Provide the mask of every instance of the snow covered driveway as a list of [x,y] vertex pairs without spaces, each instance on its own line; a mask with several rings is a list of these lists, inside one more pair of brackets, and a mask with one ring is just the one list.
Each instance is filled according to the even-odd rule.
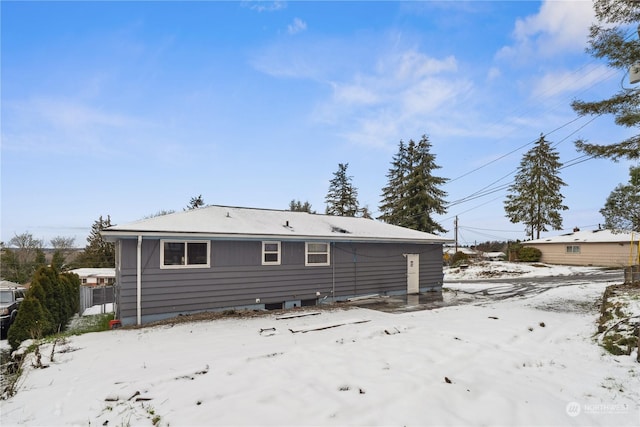
[[[183,426],[226,425],[414,425],[485,425],[498,426],[599,425],[634,426],[640,425],[640,364],[634,362],[635,356],[611,356],[593,341],[598,310],[548,310],[569,301],[591,303],[600,298],[605,285],[598,282],[552,288],[542,293],[500,300],[487,299],[476,304],[451,306],[433,310],[396,314],[358,308],[322,312],[318,315],[282,319],[270,314],[263,317],[180,324],[141,329],[119,330],[72,337],[46,369],[27,369],[16,396],[0,403],[2,425],[160,425]],[[44,360],[51,350],[45,347],[41,351]]]

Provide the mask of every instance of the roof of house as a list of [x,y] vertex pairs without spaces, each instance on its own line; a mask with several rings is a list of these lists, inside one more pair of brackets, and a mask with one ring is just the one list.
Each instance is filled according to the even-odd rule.
[[5,288],[11,288],[22,287],[24,286],[17,283],[5,280],[0,280],[0,287]]
[[403,242],[420,243],[443,243],[451,240],[441,236],[392,225],[371,219],[314,214],[303,212],[222,206],[213,205],[196,209],[155,217],[121,225],[113,226],[101,231],[105,238],[112,241],[121,238],[134,238],[139,235],[158,238],[185,238],[250,239],[304,240],[354,241]]
[[478,254],[478,251],[475,250],[470,248],[462,247],[458,247],[457,250],[453,247],[445,247],[447,248],[443,248],[443,253],[451,255],[455,254],[456,252],[460,252],[465,254],[467,255],[471,255],[473,256]]
[[573,232],[556,236],[549,237],[523,242],[524,245],[531,244],[562,243],[618,243],[631,242],[632,238],[636,243],[640,238],[640,233],[636,232],[622,231],[613,231],[609,229],[601,229],[599,230],[589,230]]
[[77,268],[79,269],[70,270],[71,273],[74,273],[81,277],[115,277],[115,268]]

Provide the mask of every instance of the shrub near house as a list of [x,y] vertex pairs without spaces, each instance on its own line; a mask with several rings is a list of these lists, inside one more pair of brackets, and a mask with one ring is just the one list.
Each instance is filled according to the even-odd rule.
[[529,247],[525,246],[526,247],[521,247],[518,251],[518,259],[523,262],[536,262],[540,261],[542,254],[539,249],[533,247]]
[[41,267],[35,274],[31,284],[14,323],[8,332],[7,339],[12,348],[16,349],[25,339],[35,339],[62,331],[66,328],[68,322],[78,309],[80,280],[76,274],[64,273],[58,273],[56,269],[51,267]]

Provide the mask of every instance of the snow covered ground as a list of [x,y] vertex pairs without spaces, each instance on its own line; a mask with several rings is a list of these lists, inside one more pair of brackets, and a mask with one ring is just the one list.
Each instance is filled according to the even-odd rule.
[[[601,297],[605,284],[587,282],[571,286],[560,286],[524,297],[499,300],[483,299],[471,304],[404,313],[388,313],[360,308],[300,312],[314,315],[279,319],[275,313],[253,318],[235,318],[88,334],[70,338],[66,344],[58,346],[50,362],[51,346],[40,349],[47,369],[34,369],[28,363],[15,396],[0,403],[0,423],[3,427],[17,425],[169,425],[176,426],[233,425],[352,425],[437,426],[479,425],[504,426],[593,425],[640,426],[640,366],[632,356],[611,356],[594,341],[598,312],[594,303]],[[474,284],[451,283],[451,289],[461,290]],[[547,266],[547,274],[558,270]]]
[[510,278],[521,277],[525,278],[538,277],[582,275],[588,275],[602,271],[602,268],[594,267],[552,265],[540,263],[517,263],[498,261],[485,261],[471,264],[464,268],[457,267],[444,269],[445,281],[452,280],[471,280],[497,278]]

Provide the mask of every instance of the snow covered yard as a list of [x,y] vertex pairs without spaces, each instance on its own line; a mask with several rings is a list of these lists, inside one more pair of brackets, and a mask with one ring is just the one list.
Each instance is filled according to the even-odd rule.
[[570,266],[558,265],[553,265],[541,263],[518,263],[502,261],[483,261],[470,264],[464,268],[458,267],[444,267],[444,276],[445,280],[472,280],[481,279],[519,277],[525,278],[532,277],[566,276],[579,274],[586,276],[603,270],[599,267]]
[[[253,318],[227,319],[88,334],[70,338],[66,345],[58,345],[53,362],[46,360],[52,348],[41,348],[46,369],[27,368],[20,382],[17,395],[0,403],[1,425],[167,425],[178,426],[219,425],[485,425],[498,426],[597,425],[640,426],[640,367],[634,356],[614,356],[604,351],[594,340],[599,313],[593,303],[603,295],[603,283],[588,283],[554,288],[522,298],[481,300],[473,304],[397,314],[359,308],[318,311],[315,315],[282,319],[273,314]],[[301,331],[338,324],[343,326],[305,332]],[[454,284],[460,290],[467,284]]]

